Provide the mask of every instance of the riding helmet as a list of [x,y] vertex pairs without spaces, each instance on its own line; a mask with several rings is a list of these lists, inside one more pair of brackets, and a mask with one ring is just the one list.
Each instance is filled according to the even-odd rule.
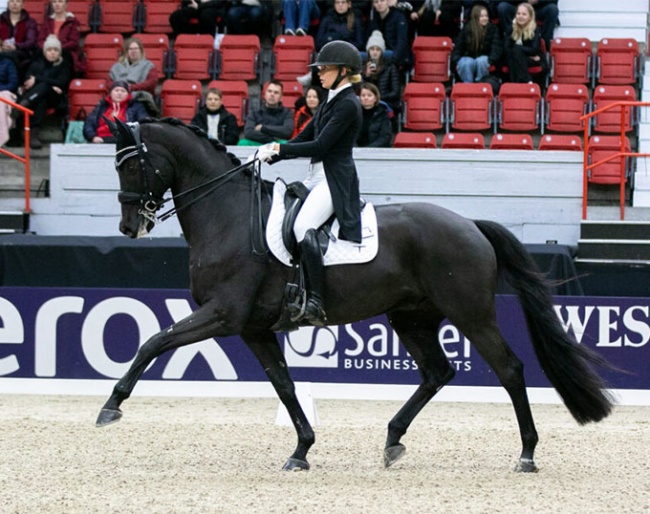
[[343,66],[349,69],[352,75],[361,73],[362,63],[360,54],[356,47],[350,43],[345,41],[338,40],[330,42],[323,46],[317,57],[315,62],[310,65],[310,67],[332,65]]

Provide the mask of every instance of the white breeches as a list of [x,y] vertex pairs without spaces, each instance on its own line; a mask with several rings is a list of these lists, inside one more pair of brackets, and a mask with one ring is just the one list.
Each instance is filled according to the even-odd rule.
[[311,166],[307,178],[302,182],[311,191],[299,212],[294,225],[294,234],[298,243],[302,242],[308,229],[319,228],[334,212],[334,208],[328,184],[325,175],[322,163],[317,163]]

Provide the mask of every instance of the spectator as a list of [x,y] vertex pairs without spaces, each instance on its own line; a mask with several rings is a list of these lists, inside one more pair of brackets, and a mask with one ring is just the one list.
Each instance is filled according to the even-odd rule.
[[[535,19],[542,23],[541,36],[546,45],[546,50],[550,49],[550,45],[553,38],[554,31],[559,22],[559,17],[558,0],[529,0],[528,2],[533,8],[535,12]],[[500,26],[504,29],[504,39],[510,36],[512,32],[513,20],[517,11],[517,5],[523,2],[521,0],[498,1],[497,8]]]
[[503,47],[498,27],[491,23],[487,7],[480,5],[475,5],[472,9],[469,21],[457,38],[451,56],[452,69],[455,69],[462,82],[479,82],[485,77],[489,75],[490,66],[497,65],[501,58]]
[[382,100],[386,102],[391,108],[395,112],[399,111],[401,99],[401,85],[398,70],[394,64],[384,59],[385,42],[380,31],[374,31],[368,40],[366,46],[368,58],[362,70],[362,75],[364,82],[369,82],[377,86]]
[[386,45],[385,58],[393,61],[399,69],[409,69],[412,63],[411,50],[408,37],[408,26],[406,17],[401,11],[395,8],[389,7],[388,0],[373,0],[373,10],[371,14],[372,17],[368,24],[368,34],[372,34],[375,30],[379,30],[382,34]]
[[112,82],[109,93],[106,98],[101,100],[86,119],[83,128],[83,134],[87,141],[98,144],[107,143],[116,143],[116,138],[112,133],[104,117],[112,121],[119,119],[124,122],[133,122],[138,121],[147,117],[147,112],[141,103],[134,101],[130,92],[130,86],[126,81],[120,80]]
[[143,44],[139,38],[133,37],[125,40],[122,54],[118,60],[111,68],[109,72],[109,76],[110,82],[119,81],[126,81],[130,86],[130,90],[134,100],[142,102],[150,115],[158,117],[160,113],[155,103],[154,97],[156,88],[158,83],[158,71],[153,63],[146,58]]
[[357,147],[391,147],[392,132],[391,123],[388,111],[384,104],[380,103],[381,97],[379,91],[375,85],[370,83],[364,83],[361,88],[360,95],[360,102],[362,107],[363,119],[362,127],[357,137]]
[[38,30],[36,21],[30,17],[27,11],[23,7],[23,0],[8,0],[8,9],[0,17],[0,40],[2,44],[0,51],[4,56],[11,58],[19,71],[21,78],[33,57],[37,47],[37,40]]
[[305,36],[308,32],[311,20],[319,20],[321,15],[319,8],[314,0],[282,0],[285,25],[284,35],[294,35]]
[[270,1],[266,0],[233,0],[230,7],[227,12],[226,19],[227,32],[230,34],[258,34],[262,33],[265,25],[272,17],[273,7]]
[[410,18],[415,25],[418,35],[422,36],[443,37],[448,37],[455,39],[459,32],[459,25],[462,14],[463,6],[459,0],[425,0],[420,8],[411,12]]
[[[60,108],[65,102],[65,97],[71,77],[71,71],[68,63],[62,56],[62,45],[55,35],[49,35],[43,43],[43,54],[34,60],[26,72],[26,79],[22,85],[23,92],[18,99],[19,104],[32,110],[35,113],[31,116],[30,147],[34,149],[39,149],[43,146],[39,138],[40,130],[48,107]],[[24,117],[21,111],[13,110],[12,117],[22,123]]]
[[264,101],[258,110],[251,110],[247,115],[244,128],[244,134],[245,138],[239,141],[239,145],[247,146],[264,144],[272,142],[284,142],[290,137],[294,130],[292,110],[283,106],[281,100],[282,100],[283,86],[279,80],[272,80],[268,83],[264,96]]
[[215,35],[218,25],[224,26],[226,15],[230,2],[225,0],[183,0],[180,8],[170,14],[169,20],[173,33],[173,38],[180,34],[204,34]]
[[239,140],[239,129],[235,116],[231,113],[227,111],[222,102],[222,92],[216,88],[210,88],[206,95],[205,104],[193,118],[190,124],[194,125],[205,131],[210,139],[215,139],[226,145],[236,145]]
[[340,40],[348,42],[352,44],[359,50],[363,50],[363,28],[362,17],[353,9],[351,0],[333,0],[334,8],[327,13],[321,20],[315,40],[315,46],[318,51],[326,44],[331,41]]
[[506,61],[509,71],[509,81],[520,83],[529,83],[533,80],[528,68],[541,66],[546,74],[547,62],[541,47],[541,36],[536,24],[535,12],[530,3],[520,3],[513,21],[511,34],[505,41],[505,53]]
[[294,126],[294,130],[291,136],[291,140],[298,135],[312,118],[321,102],[321,90],[315,87],[308,87],[305,92],[304,96],[298,99],[295,104]]
[[67,0],[51,0],[52,15],[45,20],[39,31],[37,40],[39,48],[43,48],[44,42],[49,35],[55,35],[61,43],[64,59],[66,59],[72,70],[77,76],[84,74],[87,68],[87,64],[85,60],[85,56],[80,46],[80,24],[72,12],[67,12]]
[[[15,93],[18,87],[18,75],[16,67],[13,61],[2,53],[0,53],[0,95],[3,99],[15,102],[17,97]],[[4,102],[0,102],[0,147],[10,140],[10,130],[13,124],[13,119],[10,115],[11,111],[11,107]]]

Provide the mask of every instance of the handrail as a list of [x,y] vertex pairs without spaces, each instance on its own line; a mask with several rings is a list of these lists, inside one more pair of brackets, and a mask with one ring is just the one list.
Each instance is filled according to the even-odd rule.
[[[588,113],[580,118],[584,124],[583,177],[583,192],[582,219],[587,220],[588,172],[592,169],[606,162],[619,158],[620,162],[619,188],[620,206],[620,220],[625,220],[625,162],[627,157],[645,157],[650,156],[650,153],[643,153],[625,152],[625,141],[626,137],[625,124],[625,119],[628,107],[630,108],[644,106],[650,106],[650,102],[628,101],[617,101]],[[621,119],[620,117],[620,147],[623,151],[612,155],[595,163],[588,165],[589,145],[589,130],[591,118],[601,113],[620,106]]]
[[24,213],[28,214],[31,212],[30,201],[30,187],[31,183],[30,174],[30,116],[34,114],[32,110],[5,98],[0,97],[0,101],[9,105],[13,108],[23,112],[25,117],[24,130],[25,157],[22,157],[1,147],[0,148],[0,153],[16,160],[24,164],[25,168],[24,176],[25,202]]

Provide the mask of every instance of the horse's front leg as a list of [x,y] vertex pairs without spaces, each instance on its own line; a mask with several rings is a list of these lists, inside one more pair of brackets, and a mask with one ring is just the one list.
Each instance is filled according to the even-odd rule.
[[275,334],[268,330],[242,333],[242,338],[257,357],[282,402],[287,409],[298,436],[298,443],[294,452],[284,465],[282,470],[308,470],[310,467],[306,457],[309,450],[315,441],[315,434],[296,396],[294,383],[290,376],[287,364]]
[[165,352],[203,340],[216,335],[223,330],[223,324],[215,312],[213,305],[207,304],[198,309],[188,316],[148,339],[138,351],[136,357],[127,372],[116,384],[111,395],[101,410],[96,422],[98,428],[118,421],[123,416],[119,407],[131,394],[142,374],[154,359]]

